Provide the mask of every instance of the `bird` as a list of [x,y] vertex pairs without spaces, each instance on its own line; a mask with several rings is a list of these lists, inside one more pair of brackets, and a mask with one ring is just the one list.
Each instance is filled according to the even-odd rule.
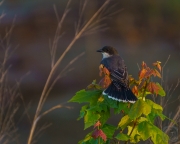
[[134,95],[129,86],[128,71],[123,59],[120,56],[115,48],[110,46],[104,46],[104,47],[96,51],[102,53],[102,59],[100,63],[101,64],[109,71],[110,75],[111,82],[109,86],[102,92],[103,95],[107,95],[108,97],[108,98],[121,102],[125,102],[134,103],[137,101],[137,97]]

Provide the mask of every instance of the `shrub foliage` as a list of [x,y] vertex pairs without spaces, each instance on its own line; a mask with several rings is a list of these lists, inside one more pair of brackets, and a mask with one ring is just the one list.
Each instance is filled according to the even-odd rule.
[[[134,104],[128,103],[118,102],[114,100],[110,99],[105,95],[102,95],[103,88],[107,86],[110,82],[109,76],[109,72],[104,68],[100,65],[100,75],[104,76],[98,85],[95,80],[85,89],[79,91],[71,98],[69,102],[84,103],[80,111],[79,119],[84,119],[84,129],[91,127],[93,127],[92,131],[86,135],[84,139],[78,142],[81,144],[104,144],[124,142],[125,143],[137,143],[143,141],[149,140],[155,144],[168,144],[169,137],[159,128],[155,124],[155,120],[158,116],[162,120],[168,118],[163,114],[163,110],[162,106],[158,104],[147,98],[147,95],[165,96],[165,92],[162,87],[158,82],[154,82],[153,79],[155,77],[161,78],[161,66],[159,61],[153,63],[152,68],[148,67],[146,63],[142,62],[141,68],[138,77],[138,81],[131,76],[129,76],[129,83],[132,88],[133,93],[137,96],[138,100]],[[110,117],[112,112],[116,115],[121,114],[122,116],[117,125],[109,124],[108,120]]]

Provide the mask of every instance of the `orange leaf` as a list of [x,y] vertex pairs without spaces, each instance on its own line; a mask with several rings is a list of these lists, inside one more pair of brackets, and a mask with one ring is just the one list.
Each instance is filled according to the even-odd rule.
[[111,81],[110,77],[106,75],[105,74],[104,79],[103,77],[99,83],[100,86],[105,89],[106,88],[110,85]]
[[139,78],[140,80],[143,79],[147,71],[147,70],[143,68],[139,73]]
[[101,126],[101,125],[100,121],[97,121],[95,125],[94,123],[94,128]]
[[141,89],[144,85],[145,87],[145,80],[141,81],[138,87],[138,89]]
[[143,61],[141,65],[143,67],[141,68],[146,68],[147,66],[145,62]]
[[158,77],[161,78],[161,75],[155,68],[154,71],[153,75]]
[[161,66],[158,62],[157,67],[159,70],[160,72],[161,70]]
[[157,86],[154,82],[150,82],[147,87],[148,91],[152,93],[152,94],[156,94],[157,95],[160,89],[158,85]]
[[132,76],[133,75],[129,75],[128,78],[130,83],[131,82],[135,80]]
[[104,74],[109,76],[110,74],[109,70],[105,67],[103,69]]
[[137,86],[135,86],[132,88],[132,92],[137,96],[138,94],[138,90]]
[[160,71],[161,71],[161,67],[160,63],[162,62],[158,61],[152,64],[157,67],[159,70]]
[[144,77],[146,77],[146,78],[151,76],[153,74],[153,70],[148,67],[146,70],[148,71],[146,72]]
[[105,67],[101,64],[100,63],[99,70],[100,71],[99,74],[101,77],[103,73],[103,69]]
[[105,67],[103,67],[105,66],[101,64],[99,67],[100,72],[99,73],[100,76],[102,76],[102,74],[107,75],[109,76],[110,74],[109,70]]

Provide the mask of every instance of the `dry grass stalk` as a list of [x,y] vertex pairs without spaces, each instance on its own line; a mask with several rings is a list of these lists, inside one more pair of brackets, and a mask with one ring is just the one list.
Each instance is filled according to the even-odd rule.
[[[164,69],[170,58],[170,54],[162,67],[161,75],[162,77],[161,84],[164,88],[164,89],[166,92],[166,98],[162,97],[159,100],[159,104],[164,108],[164,112],[166,110],[168,105],[173,103],[177,101],[179,98],[180,100],[180,96],[176,96],[178,97],[176,99],[172,101],[171,99],[175,91],[179,86],[180,85],[180,81],[178,78],[176,85],[173,85],[173,84],[169,87],[167,83],[168,83],[167,76],[166,74],[166,80],[164,80]],[[164,129],[162,120],[160,118],[156,119],[157,126],[161,129],[164,130],[164,131],[167,135],[168,133],[172,128],[173,126],[177,124],[180,119],[180,107],[178,107],[178,108],[172,119],[172,120],[168,125],[168,126],[164,127],[167,129]],[[157,102],[158,101],[156,97],[156,96],[152,95],[154,96],[152,96],[153,100]],[[176,143],[180,143],[178,140]]]
[[[18,143],[17,134],[17,130],[15,122],[15,114],[17,113],[19,106],[18,100],[20,96],[18,86],[17,84],[13,85],[10,85],[8,81],[8,73],[10,66],[7,66],[7,62],[9,58],[12,53],[12,49],[10,43],[10,39],[12,31],[14,27],[14,22],[10,28],[6,30],[5,36],[0,36],[0,48],[2,56],[0,60],[0,143],[2,144],[6,144],[14,142]],[[2,16],[2,14],[0,17],[1,20]],[[0,4],[1,6],[2,2],[2,0]]]
[[51,50],[51,52],[52,60],[50,73],[48,77],[42,92],[36,111],[31,128],[28,140],[28,144],[32,144],[34,134],[38,120],[44,115],[48,113],[53,110],[61,107],[61,105],[57,106],[55,106],[44,113],[40,112],[42,111],[42,108],[52,88],[58,79],[67,73],[69,70],[70,65],[75,62],[78,58],[84,54],[84,53],[81,54],[71,61],[60,73],[54,80],[53,77],[58,67],[61,63],[61,62],[67,53],[72,47],[77,40],[81,37],[85,35],[93,33],[96,30],[104,30],[104,25],[98,25],[102,20],[106,19],[106,16],[110,16],[111,14],[108,13],[107,7],[111,0],[106,0],[102,5],[86,23],[82,22],[82,15],[87,3],[87,0],[82,4],[82,7],[80,11],[80,18],[76,27],[75,37],[74,35],[74,37],[65,50],[62,54],[58,59],[59,60],[55,61],[57,46],[58,41],[61,36],[62,36],[61,32],[62,24],[69,11],[70,0],[68,3],[65,9],[65,11],[60,21],[59,18],[57,14],[56,8],[55,7],[56,16],[58,20],[58,25],[54,39],[50,50]]

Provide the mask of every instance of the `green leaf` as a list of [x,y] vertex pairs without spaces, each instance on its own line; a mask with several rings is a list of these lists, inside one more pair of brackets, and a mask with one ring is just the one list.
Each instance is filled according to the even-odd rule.
[[122,133],[118,133],[118,134],[115,138],[118,140],[124,141],[128,141],[130,137],[127,135]]
[[103,124],[102,131],[106,134],[107,138],[108,138],[112,139],[115,131],[116,129],[116,127],[112,125],[106,124],[104,126]]
[[148,118],[153,124],[155,119],[155,118],[159,116],[161,119],[162,120],[163,120],[167,117],[166,116],[162,114],[163,109],[162,106],[159,105],[148,99],[146,99],[146,103],[151,106],[152,110],[151,108],[151,112],[148,116]]
[[88,105],[84,105],[84,107],[83,105],[80,111],[80,114],[77,120],[79,120],[84,117],[84,116],[86,112],[87,107],[88,109]]
[[167,135],[157,127],[155,125],[151,125],[153,126],[152,132],[152,136],[151,139],[152,140],[154,144],[168,144],[169,139],[168,135]]
[[159,116],[161,119],[161,120],[165,120],[163,119],[167,118],[163,113],[162,115],[162,111],[157,109],[152,109],[150,114],[149,114],[147,118],[153,123],[154,123],[155,118]]
[[84,139],[78,142],[78,144],[89,144],[88,140],[89,142],[90,139],[94,139],[92,137],[92,132],[91,132],[87,134]]
[[122,117],[121,121],[119,122],[118,127],[121,127],[123,131],[125,129],[127,125],[131,122],[131,120],[128,115],[124,115],[126,116]]
[[99,114],[95,111],[91,109],[89,109],[88,111],[87,109],[85,116],[84,115],[85,128],[83,129],[86,129],[91,126],[95,124],[98,120],[100,118],[100,114]]
[[144,121],[138,124],[138,131],[140,134],[140,135],[143,140],[144,141],[148,139],[151,135],[151,131],[152,127],[153,126],[149,125],[147,121]]
[[[133,143],[138,143],[140,140],[140,136],[137,129],[137,126],[136,126],[133,128],[132,126],[128,126],[128,136],[129,134],[130,136],[130,142]],[[132,131],[132,129],[133,129],[133,130]],[[130,135],[130,134],[131,134],[132,135]]]
[[159,87],[158,95],[159,94],[161,96],[165,96],[166,94],[164,90],[160,84],[158,83],[155,84]]
[[154,144],[168,144],[168,141],[169,137],[162,131],[157,127],[151,123],[147,121],[144,121],[138,124],[138,131],[140,135],[143,140],[147,140],[150,136]]
[[106,110],[102,110],[100,113],[100,117],[101,116],[99,120],[100,120],[101,124],[104,125],[107,121],[110,116],[110,109],[109,108],[105,111]]
[[98,104],[92,107],[95,109],[97,110],[95,111],[102,112],[100,111],[105,111],[105,112],[109,110],[109,106],[103,103],[99,103],[101,104]]
[[105,104],[103,102],[101,103],[90,107],[89,110],[94,111],[94,113],[96,113],[100,115],[100,118],[99,119],[102,125],[107,121],[110,116],[110,110],[109,106]]
[[148,99],[146,99],[146,103],[152,107],[152,108],[157,109],[162,111],[163,109],[161,105],[159,105]]
[[148,119],[144,117],[140,117],[138,120],[138,123],[140,123],[144,121],[148,121]]
[[108,97],[107,95],[103,95],[105,99],[104,103],[105,103],[109,106],[111,107],[109,108],[118,108],[118,104],[119,102],[109,98]]
[[117,106],[118,107],[114,108],[114,112],[115,114],[119,114],[122,110],[127,114],[129,112],[130,108],[129,107],[129,103],[118,102]]
[[75,96],[74,96],[68,101],[70,102],[74,102],[83,103],[84,102],[97,103],[99,97],[102,93],[102,91],[101,90],[97,90],[87,91],[84,89],[79,91],[78,91]]
[[151,107],[144,101],[140,99],[138,100],[137,100],[135,104],[134,103],[130,110],[128,114],[130,118],[131,119],[135,119],[142,115],[142,114],[147,115],[151,112]]

